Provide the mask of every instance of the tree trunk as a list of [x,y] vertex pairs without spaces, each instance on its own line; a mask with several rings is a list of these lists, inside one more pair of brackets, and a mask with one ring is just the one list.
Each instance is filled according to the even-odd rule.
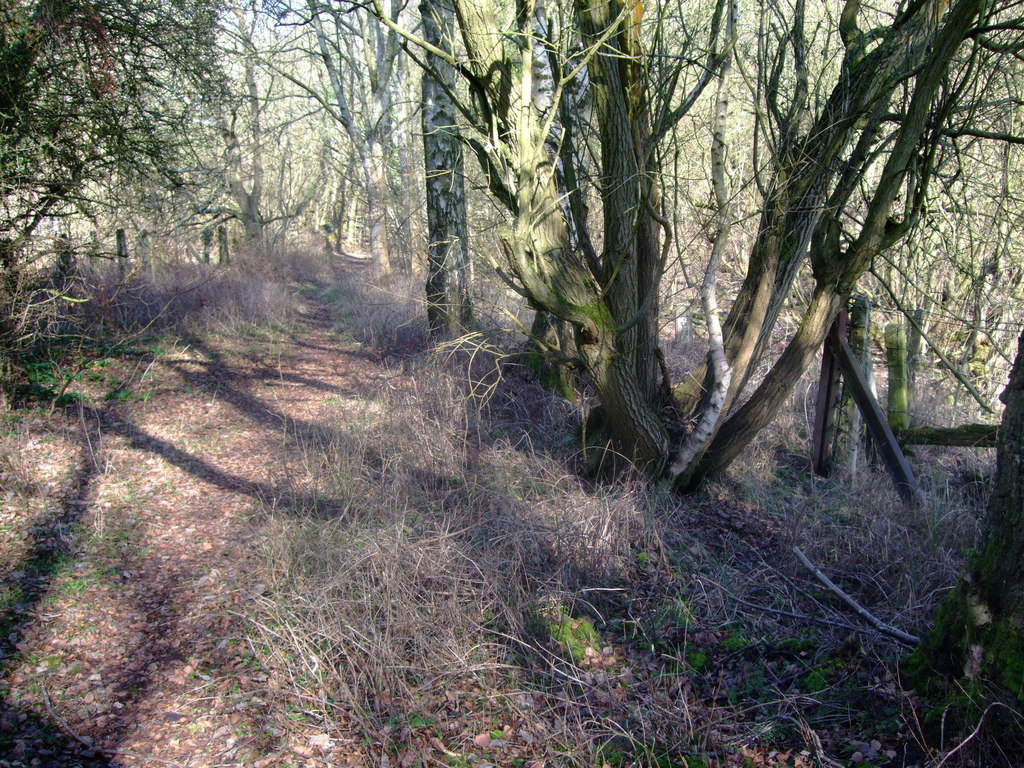
[[366,149],[362,158],[363,175],[366,186],[368,228],[370,237],[370,252],[373,263],[384,277],[391,277],[391,268],[386,216],[387,212],[385,202],[387,198],[387,186],[384,167],[383,148],[379,142],[373,141]]
[[[395,125],[391,138],[397,160],[398,170],[397,183],[390,188],[391,197],[397,210],[396,238],[392,238],[391,244],[398,263],[392,265],[407,274],[415,274],[417,270],[418,253],[416,223],[416,212],[419,207],[418,193],[420,189],[418,168],[414,162],[413,145],[416,125],[410,112],[415,106],[413,101],[402,96],[406,91],[404,83],[408,75],[406,58],[400,55],[396,60],[391,87],[400,95],[395,101]],[[448,127],[454,127],[454,122],[449,122]]]
[[74,274],[75,268],[75,254],[70,236],[66,233],[57,236],[55,243],[56,259],[54,279],[56,290],[62,291],[66,289]]
[[575,371],[563,361],[575,355],[575,347],[571,330],[565,322],[539,309],[535,314],[530,331],[530,339],[527,344],[526,365],[545,388],[568,400],[576,401]]
[[[614,45],[605,48],[591,60],[589,71],[594,108],[598,123],[601,152],[600,194],[602,203],[604,240],[599,278],[605,289],[607,306],[612,322],[592,347],[579,346],[597,385],[604,414],[627,457],[650,471],[660,472],[668,457],[669,443],[658,412],[665,403],[660,366],[657,322],[659,311],[658,290],[663,266],[659,246],[656,212],[659,202],[653,179],[650,148],[646,142],[651,132],[640,64],[638,19],[624,23],[613,38]],[[584,36],[592,43],[613,25],[616,8],[609,4],[581,3]]]
[[[627,34],[611,5],[580,3],[580,14],[586,17],[582,36],[598,50],[588,64],[600,130],[604,249],[599,259],[571,247],[547,139],[553,119],[551,114],[552,72],[535,44],[540,4],[527,4],[531,12],[520,14],[518,35],[510,37],[501,32],[491,0],[456,0],[455,7],[478,97],[487,99],[487,141],[503,143],[498,152],[478,144],[477,155],[482,161],[492,190],[513,212],[514,226],[504,242],[508,266],[535,306],[573,324],[579,355],[592,377],[600,399],[603,420],[614,439],[613,450],[647,472],[659,473],[667,457],[668,441],[658,411],[663,402],[656,335],[657,285],[660,269],[656,227],[650,212],[657,206],[649,171],[650,156],[638,142],[645,134],[645,109],[639,101],[641,67],[623,64]],[[521,66],[513,66],[507,47],[517,45]]]
[[[854,8],[841,33],[851,54],[843,61],[845,70],[813,126],[800,139],[783,145],[745,282],[725,324],[727,354],[735,372],[729,401],[738,396],[764,349],[801,263],[808,257],[817,288],[795,337],[745,405],[730,416],[694,476],[720,473],[776,414],[814,356],[841,304],[876,255],[900,241],[913,226],[925,198],[928,178],[918,163],[921,141],[927,137],[929,121],[953,58],[984,5],[983,0],[961,0],[953,5],[937,28],[928,8],[918,8],[917,17],[901,25],[894,25],[869,54],[859,55],[863,34],[856,27],[857,0],[847,0],[847,9]],[[892,83],[903,81],[925,57],[930,63],[914,80],[903,120],[890,138],[885,163],[866,202],[867,213],[857,235],[843,248],[841,215],[868,174],[894,92]],[[908,178],[916,190],[900,221],[893,217],[895,202],[908,187]],[[693,409],[695,400],[691,391],[686,407]],[[711,390],[705,385],[704,402]]]
[[1020,705],[1024,703],[1024,337],[1019,338],[1016,361],[1007,386],[1000,399],[1006,405],[998,438],[996,478],[988,509],[988,519],[985,543],[979,554],[972,558],[967,573],[954,592],[947,597],[937,613],[935,627],[911,661],[911,670],[919,676],[953,680],[966,679],[976,684],[983,679],[994,681]]
[[905,445],[929,445],[956,446],[976,448],[984,447],[992,448],[997,446],[998,426],[989,424],[964,424],[956,427],[913,427],[900,434],[901,443]]
[[[467,327],[471,318],[468,272],[469,257],[462,147],[458,136],[456,110],[449,93],[455,90],[456,75],[453,66],[430,53],[427,58],[434,73],[425,72],[422,81],[422,113],[427,216],[427,271],[426,290],[428,325],[432,334]],[[449,0],[423,0],[420,5],[424,40],[451,54],[455,32],[454,13]]]
[[201,231],[200,237],[202,245],[202,259],[204,263],[209,264],[211,261],[211,252],[214,236],[214,232],[213,228],[208,226],[203,228]]
[[793,385],[812,364],[842,304],[842,298],[836,291],[820,288],[814,294],[795,336],[767,376],[751,397],[728,421],[720,430],[691,478],[691,484],[724,470],[763,428],[769,425],[785,404]]
[[888,404],[887,413],[890,426],[897,435],[910,426],[909,419],[910,408],[907,369],[907,343],[905,327],[900,323],[894,323],[886,326],[884,335],[888,372],[887,400]]
[[[331,114],[344,128],[358,155],[365,190],[371,257],[376,267],[385,278],[392,274],[387,229],[387,201],[389,197],[383,142],[387,135],[390,106],[388,90],[394,58],[398,56],[397,38],[392,33],[382,38],[379,28],[368,31],[374,36],[361,51],[367,55],[366,68],[370,70],[372,110],[366,110],[358,126],[349,103],[350,95],[335,57],[349,55],[354,59],[357,54],[349,47],[353,42],[351,28],[338,22],[343,11],[310,1],[308,5],[320,54],[324,62],[336,105]],[[329,39],[321,17],[322,11],[334,20],[334,37]],[[354,228],[350,226],[347,231],[350,236]],[[345,42],[347,54],[341,52]],[[363,120],[369,121],[371,125],[362,125]]]
[[[733,225],[732,191],[729,186],[726,167],[729,163],[727,135],[729,106],[729,82],[733,55],[731,49],[721,67],[718,78],[718,89],[713,121],[711,154],[713,191],[717,210],[717,230],[710,258],[701,287],[701,301],[708,333],[708,394],[703,403],[703,410],[697,417],[693,430],[680,447],[667,473],[668,477],[682,485],[686,485],[690,473],[703,453],[723,414],[731,384],[733,372],[727,360],[717,301],[717,273],[725,253]],[[730,0],[727,12],[726,35],[730,48],[734,45],[739,12],[737,0]]]
[[[857,359],[860,371],[873,395],[874,393],[874,378],[870,352],[871,304],[865,296],[856,296],[851,303],[848,339],[852,351]],[[856,403],[848,382],[843,389],[842,406],[843,410],[845,455],[851,476],[857,473],[864,434],[862,413]]]
[[242,148],[234,126],[234,114],[230,126],[225,124],[224,131],[228,164],[228,188],[237,208],[235,215],[242,224],[246,245],[259,253],[265,246],[265,222],[262,209],[264,176],[262,145],[262,129],[263,101],[260,95],[256,75],[256,53],[253,38],[254,31],[239,4],[231,8],[236,18],[236,27],[244,49],[244,79],[246,87],[246,104],[249,122],[248,131],[250,141]]
[[116,252],[118,267],[121,275],[126,274],[128,266],[129,255],[126,232],[124,228],[118,228],[115,233],[116,237]]
[[140,260],[144,268],[149,269],[152,267],[153,252],[151,237],[148,231],[144,230],[139,233],[139,250]]
[[915,401],[917,377],[922,367],[921,359],[922,345],[922,329],[925,323],[925,311],[919,308],[912,312],[913,321],[907,323],[908,382],[911,404]]
[[225,266],[230,263],[230,248],[228,234],[226,225],[222,224],[217,227],[218,255],[218,265]]
[[[598,129],[600,195],[603,211],[600,255],[587,248],[586,225],[553,181],[558,165],[548,143],[555,123],[551,96],[565,83],[565,72],[553,77],[536,45],[544,4],[538,0],[518,3],[514,34],[498,18],[493,0],[453,0],[468,59],[463,66],[478,112],[469,137],[494,195],[509,208],[514,221],[502,267],[514,276],[535,307],[574,324],[579,355],[592,377],[614,449],[648,472],[661,473],[670,454],[669,432],[680,428],[668,419],[657,337],[658,293],[670,236],[657,192],[657,141],[700,95],[699,86],[678,110],[650,115],[640,31],[644,3],[576,0],[575,12]],[[772,93],[779,84],[776,64],[764,69],[763,90],[772,101],[767,114],[772,173],[746,279],[723,327],[725,355],[734,375],[721,406],[728,413],[768,344],[801,265],[810,262],[816,284],[811,304],[794,339],[747,403],[729,416],[698,466],[696,476],[723,470],[777,413],[819,349],[841,303],[874,258],[910,231],[922,208],[931,169],[927,143],[941,135],[932,124],[937,113],[949,65],[984,6],[983,0],[957,0],[944,16],[925,3],[913,4],[888,27],[862,32],[857,25],[860,3],[846,0],[838,33],[846,49],[839,78],[825,101],[813,116],[806,105],[819,101],[808,89],[809,73],[803,29],[806,0],[795,0],[793,24],[777,61],[792,61],[794,87],[780,99]],[[710,378],[687,399],[684,417],[706,410],[715,389]],[[717,31],[709,37],[705,85],[725,58]],[[579,242],[570,241],[565,216],[571,216]],[[893,110],[902,116],[893,126]]]

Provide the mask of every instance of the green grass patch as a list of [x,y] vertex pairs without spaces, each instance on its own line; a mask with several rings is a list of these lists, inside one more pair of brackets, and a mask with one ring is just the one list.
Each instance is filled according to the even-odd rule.
[[560,604],[544,613],[543,620],[548,634],[561,646],[574,662],[579,663],[585,658],[587,649],[600,650],[602,643],[601,637],[588,618],[574,618],[568,614],[563,606]]

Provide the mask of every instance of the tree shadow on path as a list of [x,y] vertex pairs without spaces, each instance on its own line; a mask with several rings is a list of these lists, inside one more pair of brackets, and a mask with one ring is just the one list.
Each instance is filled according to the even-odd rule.
[[[95,480],[99,477],[97,430],[87,428],[87,418],[92,425],[97,423],[96,413],[84,409],[80,414],[81,425],[78,467],[67,491],[50,512],[40,515],[29,529],[27,551],[15,567],[0,580],[4,592],[11,596],[0,612],[0,676],[6,676],[24,657],[23,632],[36,618],[53,582],[76,559],[82,518],[94,493]],[[29,765],[33,759],[44,765],[57,765],[57,758],[65,758],[81,766],[105,766],[111,763],[56,727],[53,721],[42,718],[19,700],[19,691],[0,689],[0,753]]]

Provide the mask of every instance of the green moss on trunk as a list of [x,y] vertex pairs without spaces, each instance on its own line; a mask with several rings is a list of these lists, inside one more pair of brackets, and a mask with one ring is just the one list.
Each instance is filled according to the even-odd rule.
[[996,480],[990,502],[987,538],[983,549],[971,558],[968,573],[940,607],[933,630],[909,661],[908,668],[915,685],[934,691],[979,690],[982,683],[992,682],[1019,705],[1024,705],[1024,534],[1024,358],[1024,337],[1022,333],[1014,368],[1002,397],[1006,407],[999,433]]

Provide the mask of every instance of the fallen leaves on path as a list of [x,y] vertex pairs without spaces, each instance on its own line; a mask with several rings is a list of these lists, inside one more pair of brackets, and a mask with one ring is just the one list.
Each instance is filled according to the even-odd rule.
[[139,386],[148,396],[107,401],[99,390],[83,404],[49,416],[28,413],[11,425],[3,447],[4,504],[0,511],[0,563],[7,578],[0,585],[0,603],[6,636],[2,652],[0,747],[17,764],[55,766],[96,765],[264,766],[349,762],[342,743],[304,723],[284,731],[268,704],[268,680],[248,651],[242,618],[261,591],[257,553],[263,516],[277,491],[287,486],[285,443],[289,429],[318,424],[328,398],[354,397],[381,373],[366,359],[349,354],[333,339],[321,307],[312,307],[299,334],[254,343],[241,339],[190,340],[156,358]]

